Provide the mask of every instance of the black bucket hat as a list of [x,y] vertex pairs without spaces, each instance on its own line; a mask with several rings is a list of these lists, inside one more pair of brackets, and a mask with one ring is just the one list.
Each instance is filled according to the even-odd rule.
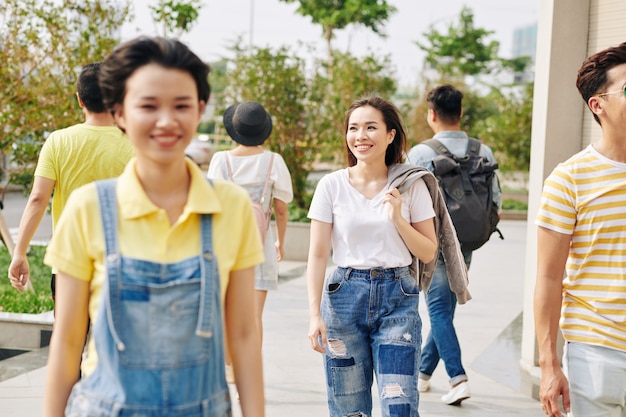
[[257,146],[262,144],[269,136],[272,130],[272,123],[271,118],[262,105],[256,102],[244,102],[232,105],[225,110],[223,117],[223,123],[228,134],[236,142],[245,146]]

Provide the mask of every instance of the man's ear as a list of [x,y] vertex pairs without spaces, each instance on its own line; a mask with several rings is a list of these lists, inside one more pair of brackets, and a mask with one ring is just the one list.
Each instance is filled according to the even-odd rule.
[[76,94],[76,95],[78,103],[80,107],[80,108],[84,108],[85,107],[84,103],[81,98],[79,94],[78,93],[77,91]]
[[116,124],[121,130],[125,132],[125,116],[124,112],[123,105],[117,103],[113,105],[113,110],[112,114]]
[[434,109],[430,108],[429,107],[427,114],[427,121],[429,121],[433,122],[437,120],[437,115]]
[[595,115],[599,116],[599,115],[604,113],[604,111],[603,106],[604,102],[601,98],[596,96],[593,96],[588,99],[587,103],[589,108]]

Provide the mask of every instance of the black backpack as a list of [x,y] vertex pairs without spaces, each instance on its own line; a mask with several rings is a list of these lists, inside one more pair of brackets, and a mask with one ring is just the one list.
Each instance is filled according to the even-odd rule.
[[493,194],[492,183],[498,164],[490,161],[479,155],[481,143],[478,139],[469,138],[466,155],[461,157],[455,156],[437,139],[431,139],[421,142],[436,151],[438,155],[433,160],[434,174],[438,180],[440,188],[453,223],[463,252],[472,251],[481,247],[488,241],[492,233],[497,232],[502,240],[502,234],[497,227],[499,221],[498,208],[493,201]]

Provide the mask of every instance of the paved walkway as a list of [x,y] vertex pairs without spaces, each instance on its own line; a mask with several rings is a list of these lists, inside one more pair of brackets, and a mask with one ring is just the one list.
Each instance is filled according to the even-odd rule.
[[[420,401],[420,416],[506,417],[511,416],[540,417],[544,415],[538,402],[520,393],[518,367],[519,358],[520,318],[522,307],[526,221],[503,221],[500,226],[506,240],[494,239],[475,253],[470,272],[470,289],[474,298],[468,304],[458,307],[455,323],[463,351],[463,361],[469,377],[472,397],[459,407],[443,405],[439,399],[448,389],[447,378],[441,364],[433,375],[431,392],[422,394]],[[317,417],[328,415],[321,355],[311,350],[307,339],[308,317],[304,273],[306,265],[302,263],[285,262],[280,265],[282,279],[278,291],[269,294],[265,310],[264,359],[267,404],[266,415],[270,417]],[[43,367],[0,383],[0,417],[41,416],[43,389],[46,368]],[[428,318],[423,301],[420,308],[424,324],[424,336],[429,328]],[[380,410],[375,408],[372,417],[380,417]],[[235,417],[242,416],[235,403]]]

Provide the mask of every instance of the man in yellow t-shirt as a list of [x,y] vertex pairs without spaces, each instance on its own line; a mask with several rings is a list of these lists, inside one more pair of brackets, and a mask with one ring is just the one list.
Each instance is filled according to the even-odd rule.
[[[104,107],[98,80],[99,62],[84,66],[77,81],[77,98],[85,117],[85,122],[52,132],[46,140],[39,156],[32,190],[20,222],[18,235],[8,272],[9,279],[17,277],[18,282],[12,281],[14,287],[22,292],[30,277],[29,265],[26,254],[34,233],[39,225],[54,191],[52,199],[52,218],[53,232],[68,198],[72,191],[81,186],[96,180],[119,176],[133,154],[133,149],[123,132],[114,125],[112,116]],[[52,297],[54,300],[54,272],[51,281]]]

